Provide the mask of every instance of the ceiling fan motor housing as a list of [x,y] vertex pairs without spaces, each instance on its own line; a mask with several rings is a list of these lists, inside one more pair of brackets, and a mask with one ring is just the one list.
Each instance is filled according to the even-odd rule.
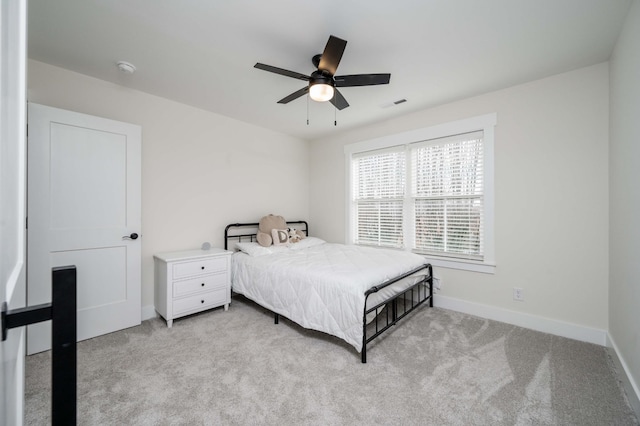
[[324,71],[318,70],[312,73],[309,80],[309,87],[310,87],[316,84],[325,84],[329,85],[333,87],[335,86],[333,77],[329,74]]

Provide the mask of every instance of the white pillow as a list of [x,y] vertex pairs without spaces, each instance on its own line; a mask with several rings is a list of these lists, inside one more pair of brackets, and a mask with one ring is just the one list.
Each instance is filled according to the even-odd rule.
[[270,253],[273,254],[281,253],[290,251],[290,244],[283,244],[278,246],[272,245],[269,249]]
[[301,249],[315,246],[320,245],[326,243],[326,241],[316,237],[307,237],[303,239],[296,243],[292,243],[289,247],[293,250]]
[[285,229],[282,230],[278,229],[272,229],[271,231],[272,235],[273,243],[274,246],[285,245],[289,243],[289,238],[288,231]]
[[234,246],[239,250],[249,255],[254,257],[266,255],[271,254],[271,250],[258,244],[257,242],[239,242]]

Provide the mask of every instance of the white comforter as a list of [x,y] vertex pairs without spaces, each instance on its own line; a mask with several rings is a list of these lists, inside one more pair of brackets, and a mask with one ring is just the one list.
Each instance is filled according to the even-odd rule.
[[232,260],[232,291],[242,294],[274,312],[282,315],[307,328],[322,331],[338,337],[353,345],[359,353],[362,348],[363,328],[362,324],[366,290],[377,284],[382,283],[423,265],[425,261],[423,257],[409,252],[348,245],[326,243],[302,249],[282,251],[256,258],[240,252],[234,254]]

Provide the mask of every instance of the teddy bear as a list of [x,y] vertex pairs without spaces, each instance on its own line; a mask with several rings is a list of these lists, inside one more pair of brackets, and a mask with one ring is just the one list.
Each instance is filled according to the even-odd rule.
[[268,247],[273,244],[273,230],[287,230],[286,221],[282,216],[277,216],[269,213],[269,215],[262,217],[259,222],[258,230],[256,236],[257,241],[261,246]]

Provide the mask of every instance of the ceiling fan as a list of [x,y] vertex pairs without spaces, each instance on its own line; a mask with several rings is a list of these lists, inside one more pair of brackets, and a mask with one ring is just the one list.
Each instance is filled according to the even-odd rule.
[[309,76],[296,72],[260,63],[256,63],[254,67],[259,69],[309,82],[307,86],[277,101],[281,104],[286,104],[308,93],[311,99],[321,102],[330,101],[339,111],[349,106],[349,104],[337,88],[342,87],[349,87],[388,84],[390,80],[390,74],[363,74],[334,76],[346,46],[346,41],[331,35],[322,54],[315,55],[312,59],[312,63],[318,69]]

